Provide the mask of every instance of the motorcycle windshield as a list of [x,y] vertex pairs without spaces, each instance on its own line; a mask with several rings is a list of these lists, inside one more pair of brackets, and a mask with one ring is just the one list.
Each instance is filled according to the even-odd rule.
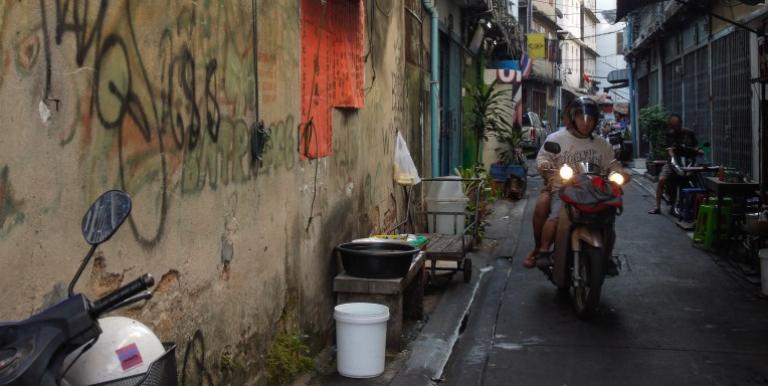
[[579,162],[574,169],[578,174],[601,174],[602,171],[599,165],[587,162]]

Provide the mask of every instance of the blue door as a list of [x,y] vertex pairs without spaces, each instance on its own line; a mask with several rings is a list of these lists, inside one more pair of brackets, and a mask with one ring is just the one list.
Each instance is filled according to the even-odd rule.
[[440,175],[447,175],[453,174],[453,169],[462,167],[462,54],[462,49],[460,45],[446,34],[441,32],[440,68],[441,116],[440,141]]

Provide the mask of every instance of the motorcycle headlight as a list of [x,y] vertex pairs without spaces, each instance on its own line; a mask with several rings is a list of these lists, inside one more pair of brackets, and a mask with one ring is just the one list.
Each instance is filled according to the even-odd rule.
[[609,176],[609,180],[612,182],[616,183],[618,185],[623,185],[625,181],[624,176],[621,174],[616,172],[612,172]]
[[566,181],[572,178],[574,173],[573,169],[565,163],[560,169],[559,173],[561,178]]

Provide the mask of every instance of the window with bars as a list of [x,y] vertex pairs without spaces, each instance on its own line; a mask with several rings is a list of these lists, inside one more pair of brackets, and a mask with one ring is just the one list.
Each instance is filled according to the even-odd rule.
[[682,110],[682,60],[677,60],[665,65],[663,69],[663,103],[665,108],[668,113],[676,113],[680,114]]
[[751,111],[750,66],[749,33],[742,30],[738,30],[713,42],[711,55],[712,61],[712,98],[712,145],[714,162],[735,168],[754,178],[755,176],[752,166],[752,134]]

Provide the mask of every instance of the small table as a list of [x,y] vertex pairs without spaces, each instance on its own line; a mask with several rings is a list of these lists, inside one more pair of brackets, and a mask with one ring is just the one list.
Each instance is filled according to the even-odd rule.
[[402,342],[401,338],[403,323],[403,319],[405,315],[421,320],[423,316],[423,304],[424,288],[426,284],[425,259],[425,253],[420,251],[413,261],[405,277],[392,279],[372,279],[349,276],[345,271],[335,277],[333,284],[333,290],[337,295],[337,304],[353,302],[371,302],[386,305],[390,311],[390,318],[387,324],[387,346],[392,347],[399,347]]
[[727,195],[746,196],[754,193],[755,190],[760,188],[758,183],[739,183],[722,181],[715,177],[706,177],[704,181],[706,189],[716,194],[717,198],[717,205],[715,213],[716,244],[719,245],[720,222],[720,208],[722,204],[722,200],[723,196]]

